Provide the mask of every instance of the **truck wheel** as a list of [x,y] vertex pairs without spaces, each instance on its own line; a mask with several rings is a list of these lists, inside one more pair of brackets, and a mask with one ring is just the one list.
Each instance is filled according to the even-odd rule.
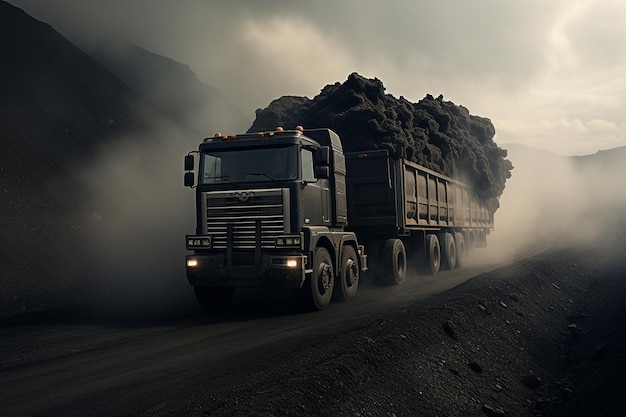
[[[407,259],[405,246],[400,239],[387,239],[384,244],[381,253],[381,263],[383,266],[385,275],[383,277],[387,283],[394,285],[399,285],[403,283],[406,277],[407,265]],[[388,275],[391,271],[391,276]]]
[[309,307],[314,310],[321,310],[327,307],[331,300],[333,292],[335,279],[332,259],[328,251],[324,248],[318,248],[314,255],[313,270],[308,279],[308,289],[306,285],[303,289],[305,291],[306,301]]
[[360,278],[360,271],[356,252],[352,246],[348,245],[344,247],[341,264],[342,271],[337,278],[338,284],[338,289],[341,291],[334,293],[339,301],[347,301],[356,296],[358,289]]
[[434,275],[439,271],[441,262],[441,252],[440,247],[439,240],[435,234],[426,234],[426,243],[425,247],[427,251],[427,266],[428,272]]
[[232,300],[235,292],[235,288],[223,287],[208,287],[194,286],[194,292],[198,303],[207,311],[216,312],[225,310]]
[[455,239],[457,254],[456,267],[459,268],[463,266],[466,260],[467,248],[465,245],[464,237],[462,233],[455,233],[454,235]]
[[442,258],[444,268],[450,270],[454,269],[456,266],[457,255],[457,251],[454,238],[451,233],[442,233],[443,246],[441,246]]

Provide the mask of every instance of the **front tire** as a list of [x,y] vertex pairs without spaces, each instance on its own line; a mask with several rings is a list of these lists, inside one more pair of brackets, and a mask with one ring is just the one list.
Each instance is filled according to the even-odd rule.
[[313,270],[308,279],[308,287],[305,283],[304,291],[307,307],[313,310],[323,310],[328,306],[331,300],[334,288],[335,278],[332,259],[328,251],[324,248],[319,248],[315,251],[313,265]]
[[357,255],[355,249],[350,245],[344,247],[341,264],[342,271],[337,278],[339,292],[336,293],[336,297],[341,301],[348,301],[356,296],[358,289],[360,278],[360,270]]

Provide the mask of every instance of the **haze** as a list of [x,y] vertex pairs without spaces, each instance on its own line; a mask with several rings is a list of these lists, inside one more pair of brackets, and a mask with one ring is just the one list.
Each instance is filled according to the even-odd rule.
[[[564,155],[588,154],[626,144],[626,114],[623,103],[626,92],[626,18],[626,3],[615,1],[486,1],[403,1],[360,1],[324,2],[252,1],[226,2],[191,0],[182,3],[140,0],[129,3],[116,0],[105,3],[58,0],[53,3],[28,0],[14,0],[10,2],[51,25],[84,50],[126,41],[190,66],[202,81],[218,88],[253,121],[255,111],[283,95],[315,96],[328,83],[343,82],[351,72],[382,80],[389,93],[416,102],[429,93],[469,108],[471,113],[491,119],[496,127],[496,142],[511,150],[510,158],[515,167],[501,199],[493,235],[489,237],[487,254],[504,260],[524,250],[604,233],[606,215],[597,210],[597,200],[616,213],[626,204],[626,194],[613,181],[624,177],[624,169],[607,172],[583,172],[564,157],[526,151],[522,144]],[[149,287],[169,298],[173,287],[191,298],[184,274],[184,234],[194,232],[193,192],[182,187],[182,156],[196,147],[202,136],[180,138],[181,134],[162,127],[156,120],[150,146],[123,144],[103,150],[100,161],[87,169],[82,177],[91,194],[82,209],[90,216],[86,229],[100,261],[95,273],[106,288],[123,282],[130,295]],[[591,189],[599,194],[589,198]]]
[[391,94],[416,101],[429,93],[468,107],[472,113],[490,118],[497,128],[497,143],[520,143],[566,155],[588,154],[626,144],[626,112],[624,106],[626,85],[626,3],[618,0],[503,1],[499,0],[387,1],[294,2],[285,0],[228,2],[200,0],[178,2],[144,0],[99,2],[72,0],[45,2],[33,0],[13,0],[13,4],[24,9],[33,16],[50,24],[79,46],[87,47],[122,39],[189,65],[203,81],[216,86],[252,120],[256,109],[283,95],[299,95],[314,97],[325,84],[344,81],[350,72],[381,79]]

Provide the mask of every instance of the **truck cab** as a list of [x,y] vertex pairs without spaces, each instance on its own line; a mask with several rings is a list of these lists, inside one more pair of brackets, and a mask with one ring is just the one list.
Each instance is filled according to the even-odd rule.
[[[324,309],[333,297],[348,300],[356,295],[361,271],[367,270],[367,258],[354,233],[346,231],[347,215],[345,158],[339,137],[330,129],[294,130],[277,129],[276,131],[230,135],[219,134],[203,140],[198,149],[185,158],[185,185],[196,189],[196,231],[186,237],[186,247],[191,252],[187,257],[187,277],[201,305],[209,309],[222,307],[230,301],[236,288],[270,287],[298,289],[306,305],[314,309]],[[193,154],[198,156],[197,164]]]

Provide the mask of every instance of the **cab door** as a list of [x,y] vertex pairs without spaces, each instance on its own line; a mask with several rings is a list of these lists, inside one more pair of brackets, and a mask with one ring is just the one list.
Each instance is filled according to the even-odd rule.
[[314,171],[314,156],[312,151],[308,149],[302,149],[302,177],[303,181],[302,200],[302,222],[304,226],[311,225],[319,226],[320,225],[328,225],[330,222],[330,195],[329,180],[315,178]]

